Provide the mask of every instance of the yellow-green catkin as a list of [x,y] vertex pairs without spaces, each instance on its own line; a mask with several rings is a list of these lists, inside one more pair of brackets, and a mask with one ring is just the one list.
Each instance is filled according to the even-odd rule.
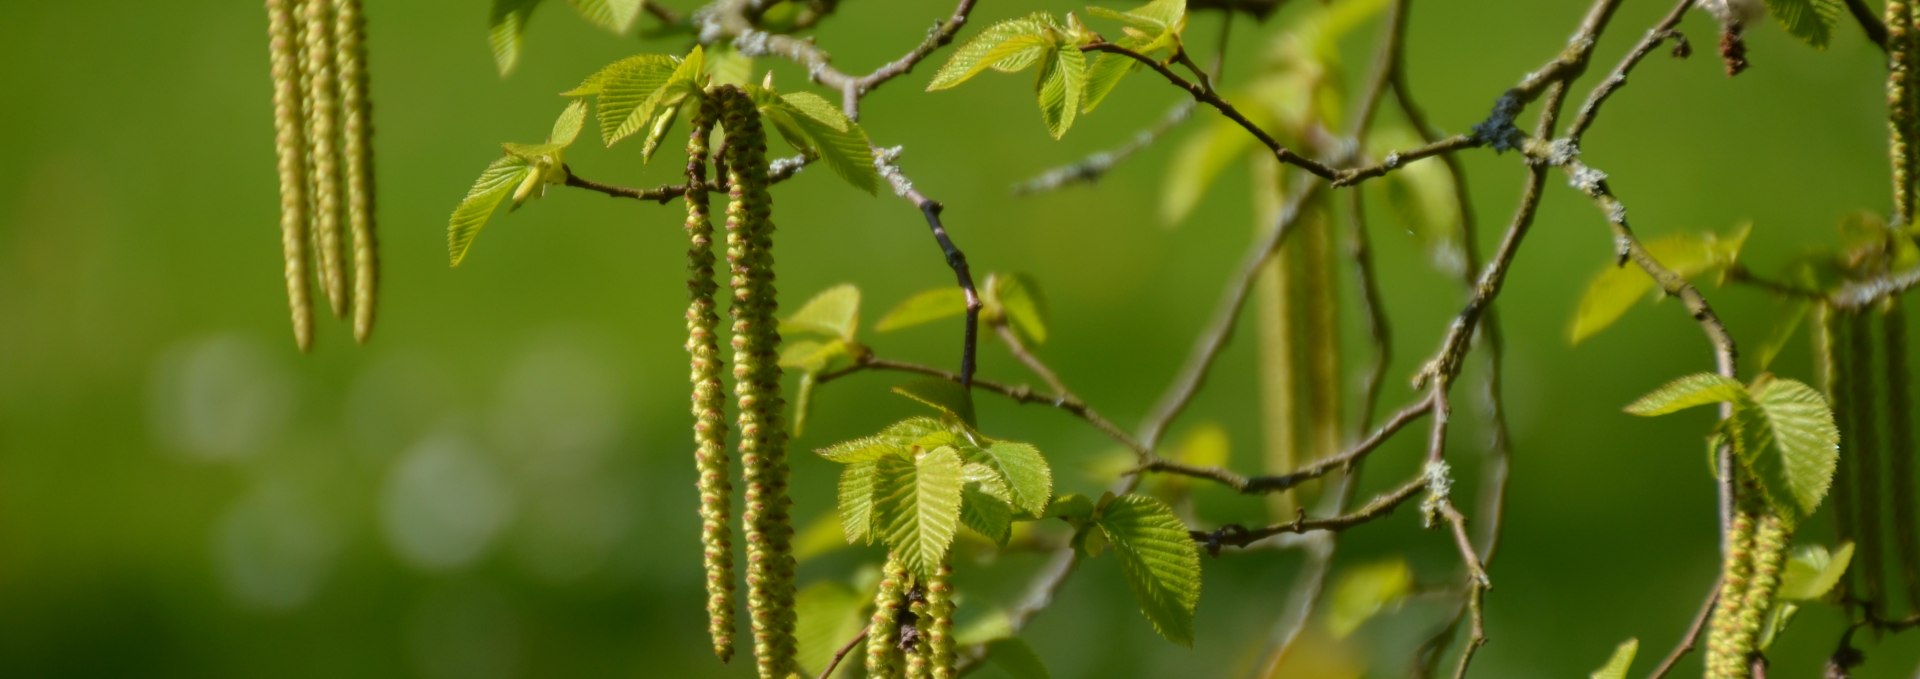
[[298,54],[300,41],[293,0],[265,0],[268,17],[271,73],[274,93],[275,138],[281,203],[281,225],[285,279],[291,314],[292,327],[297,346],[303,352],[311,350],[313,339],[313,308],[307,278],[308,204],[305,138],[302,115],[301,62]]
[[1888,391],[1886,402],[1888,411],[1891,494],[1889,511],[1899,556],[1901,575],[1912,610],[1920,613],[1920,526],[1915,526],[1920,508],[1916,506],[1915,489],[1916,478],[1914,437],[1912,428],[1913,406],[1911,395],[1909,351],[1905,315],[1899,299],[1891,299],[1882,317]]
[[[689,240],[688,269],[687,349],[690,353],[695,450],[708,598],[709,630],[715,655],[725,662],[733,655],[734,614],[734,580],[730,517],[731,489],[724,409],[726,398],[717,332],[718,324],[710,202],[706,190],[696,190],[685,193],[687,213],[685,228]],[[690,186],[706,183],[708,146],[714,118],[713,104],[704,102],[695,112],[688,144],[687,178]]]
[[1746,676],[1745,650],[1739,647],[1740,617],[1750,585],[1756,517],[1750,512],[1744,510],[1735,512],[1727,534],[1719,594],[1709,625],[1706,664],[1706,679],[1732,679]]
[[365,39],[365,23],[361,0],[333,0],[336,48],[335,65],[340,97],[339,102],[343,140],[342,153],[346,215],[351,236],[353,281],[351,307],[355,340],[364,344],[370,337],[374,323],[378,282],[378,267],[373,168],[371,106],[369,97]]
[[763,679],[784,679],[795,670],[793,557],[790,546],[792,533],[783,416],[776,294],[773,271],[771,206],[765,136],[756,106],[745,92],[729,86],[712,91],[726,134],[724,151],[730,201],[727,210],[727,253],[730,269],[732,336],[736,396],[738,401],[741,463],[746,484],[744,520],[748,563],[746,580],[758,671]]
[[1738,650],[1739,668],[1735,677],[1749,677],[1751,666],[1747,659],[1756,649],[1759,633],[1772,606],[1780,581],[1780,574],[1786,551],[1789,528],[1786,519],[1776,512],[1766,510],[1758,519],[1754,534],[1749,582],[1738,617],[1737,635],[1733,642]]
[[931,620],[922,622],[921,627],[925,634],[932,679],[955,679],[955,648],[953,634],[953,618],[955,606],[950,578],[952,569],[949,563],[942,563],[926,585],[927,610]]
[[882,575],[877,591],[867,639],[866,674],[872,679],[892,679],[899,676],[898,623],[900,608],[904,602],[903,592],[909,587],[907,569],[898,559],[889,558],[883,567]]
[[929,624],[932,618],[927,600],[923,590],[915,590],[920,596],[909,596],[909,610],[914,621],[914,628],[918,635],[905,650],[905,664],[904,679],[930,679],[930,646],[928,636]]
[[319,280],[334,316],[344,318],[347,308],[345,260],[342,250],[343,235],[339,148],[339,119],[338,84],[335,75],[334,33],[329,0],[305,0],[301,6],[304,12],[302,44],[308,83],[307,139],[312,171],[314,245],[318,254]]
[[1908,0],[1888,0],[1886,7],[1887,41],[1889,64],[1887,96],[1895,221],[1903,227],[1911,227],[1914,214],[1912,190],[1914,177],[1915,157],[1910,138],[1915,124],[1915,104],[1913,88],[1914,49],[1913,10]]

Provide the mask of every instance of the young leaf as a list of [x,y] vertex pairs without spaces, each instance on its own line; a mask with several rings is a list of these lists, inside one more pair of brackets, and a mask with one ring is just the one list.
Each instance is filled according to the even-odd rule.
[[849,354],[849,344],[846,340],[836,339],[824,342],[818,342],[811,340],[796,340],[787,343],[779,358],[779,365],[784,368],[796,369],[808,375],[816,374],[825,370],[833,361]]
[[648,131],[642,142],[642,153],[643,163],[650,162],[651,158],[660,147],[662,142],[672,128],[672,124],[678,119],[680,110],[685,103],[684,99],[678,102],[663,106],[656,112],[653,120],[648,126]]
[[1776,604],[1768,613],[1758,636],[1755,650],[1762,652],[1767,651],[1778,636],[1789,624],[1799,609],[1795,603],[1782,601]]
[[1414,584],[1411,569],[1405,560],[1397,558],[1350,569],[1330,591],[1326,620],[1328,631],[1335,639],[1344,639],[1381,611],[1398,606],[1412,590]]
[[1774,445],[1779,455],[1778,482],[1784,485],[1802,514],[1812,514],[1825,496],[1837,466],[1839,434],[1833,415],[1824,397],[1816,390],[1801,382],[1785,379],[1772,379],[1758,386],[1752,393],[1753,400],[1765,414]]
[[578,86],[561,94],[567,97],[579,97],[599,95],[605,92],[608,83],[618,79],[632,77],[634,71],[646,71],[657,72],[657,78],[661,83],[670,76],[678,64],[672,57],[656,54],[642,54],[629,57],[605,66],[587,78]]
[[595,24],[617,34],[625,34],[632,26],[639,15],[645,0],[569,0],[569,2],[582,17]]
[[1777,21],[1789,33],[1814,48],[1824,50],[1830,43],[1833,29],[1839,20],[1843,8],[1840,0],[1766,0],[1766,4]]
[[1677,379],[1642,397],[1626,407],[1625,412],[1640,416],[1658,416],[1697,406],[1740,400],[1746,397],[1746,387],[1733,379],[1714,373],[1699,373]]
[[888,547],[912,571],[922,577],[931,576],[940,564],[958,528],[961,508],[961,494],[964,484],[961,458],[952,448],[939,448],[921,455],[917,461],[896,457],[886,457],[877,461],[877,497],[874,507]]
[[835,174],[854,186],[870,194],[877,193],[879,178],[874,163],[870,143],[863,129],[846,117],[840,109],[817,95],[807,92],[797,92],[781,95],[763,108],[763,112],[787,141],[807,155],[821,159]]
[[1199,553],[1185,526],[1163,502],[1147,496],[1127,495],[1112,500],[1095,520],[1117,556],[1131,588],[1145,615],[1162,636],[1178,644],[1191,646],[1193,639],[1193,622],[1201,587]]
[[576,100],[569,105],[557,119],[548,139],[549,144],[558,145],[563,148],[572,144],[576,139],[582,128],[588,104],[583,100]]
[[535,8],[540,4],[541,0],[493,0],[489,21],[489,43],[499,74],[504,77],[512,71],[518,60],[526,24]]
[[937,409],[969,425],[976,424],[971,394],[956,383],[944,379],[928,378],[907,383],[893,388],[893,392]]
[[961,520],[968,528],[1003,547],[1009,540],[1013,509],[1005,502],[982,489],[979,484],[968,484],[963,492]]
[[1608,661],[1604,666],[1590,674],[1590,679],[1625,679],[1638,649],[1638,643],[1637,638],[1631,638],[1618,646]]
[[838,500],[842,529],[849,544],[871,544],[873,538],[874,514],[877,487],[878,461],[869,460],[848,464],[842,471],[838,487]]
[[1048,518],[1060,518],[1077,527],[1091,520],[1095,507],[1093,500],[1083,495],[1075,492],[1055,498],[1049,505],[1043,515]]
[[[598,118],[603,138],[608,147],[650,126],[674,84],[693,82],[703,66],[702,51],[697,45],[685,59],[651,60],[626,60],[609,69],[625,66],[606,74],[598,83]],[[597,75],[574,91],[589,90]]]
[[793,603],[797,620],[793,631],[798,654],[797,661],[808,677],[814,676],[831,662],[834,654],[846,641],[859,633],[866,622],[863,611],[873,598],[839,582],[825,581],[812,584],[796,593]]
[[1053,44],[1050,29],[1051,20],[1045,15],[1036,13],[1025,18],[1008,20],[993,24],[956,50],[928,85],[927,91],[947,89],[966,81],[990,66],[999,70],[1016,70],[1030,64]]
[[882,435],[860,438],[838,443],[815,452],[830,461],[843,464],[851,464],[871,462],[890,455],[906,456],[910,449],[898,439],[883,433]]
[[1038,655],[1022,640],[1012,636],[991,641],[988,645],[988,659],[1013,679],[1050,679],[1050,675]]
[[888,438],[903,449],[918,448],[922,450],[929,450],[943,446],[956,446],[961,444],[961,440],[950,427],[933,417],[915,416],[888,426],[879,435]]
[[963,315],[966,311],[965,292],[957,287],[948,286],[918,293],[897,305],[880,319],[875,326],[876,331],[885,332],[923,324],[951,317]]
[[1168,223],[1178,223],[1190,213],[1227,165],[1253,146],[1254,139],[1232,121],[1221,119],[1215,121],[1205,129],[1183,143],[1177,151],[1167,173],[1161,200],[1161,217]]
[[[1590,282],[1578,305],[1574,321],[1570,328],[1570,342],[1576,344],[1611,325],[1640,299],[1655,289],[1655,281],[1637,266],[1609,266]],[[1712,271],[1723,270],[1736,262],[1749,230],[1744,227],[1730,237],[1722,238],[1712,234],[1674,234],[1649,241],[1644,245],[1649,254],[1680,276],[1690,279]]]
[[1782,349],[1789,342],[1804,320],[1811,308],[1811,303],[1803,300],[1795,300],[1784,315],[1777,319],[1775,327],[1766,340],[1754,349],[1756,366],[1759,371],[1766,371]]
[[1029,444],[1005,441],[997,441],[978,451],[977,458],[1005,482],[1015,505],[1024,512],[1037,516],[1045,512],[1051,497],[1052,483],[1050,469],[1038,450]]
[[1041,113],[1051,136],[1059,140],[1072,125],[1082,105],[1087,78],[1085,55],[1073,44],[1053,46],[1044,56],[1036,85],[1036,92]]
[[985,292],[987,308],[990,314],[1005,318],[1011,326],[1035,344],[1044,343],[1047,337],[1045,318],[1045,307],[1037,286],[1028,277],[1018,274],[996,274],[989,275]]
[[483,173],[450,217],[448,232],[450,261],[455,268],[462,262],[478,233],[503,200],[535,173],[535,169],[527,160],[511,155],[494,161]]
[[1853,542],[1844,542],[1837,551],[1830,554],[1826,548],[1816,545],[1805,546],[1796,550],[1786,564],[1781,579],[1777,597],[1782,600],[1795,601],[1817,601],[1823,599],[1841,580],[1850,564],[1854,549]]
[[853,284],[841,284],[827,289],[817,294],[802,305],[800,309],[782,320],[780,327],[782,333],[810,332],[848,341],[854,340],[857,327],[860,292]]

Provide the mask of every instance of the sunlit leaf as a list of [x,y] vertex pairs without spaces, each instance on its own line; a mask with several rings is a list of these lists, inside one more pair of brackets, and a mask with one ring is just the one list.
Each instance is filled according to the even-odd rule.
[[970,392],[962,388],[958,384],[948,380],[935,378],[928,378],[907,383],[893,388],[893,392],[937,409],[969,425],[975,424],[974,408]]
[[1060,139],[1072,125],[1082,105],[1087,80],[1086,57],[1075,45],[1054,46],[1043,58],[1036,86],[1039,107],[1053,139]]
[[877,461],[875,510],[887,545],[895,556],[914,573],[922,577],[930,577],[942,561],[959,525],[962,492],[964,483],[961,457],[951,448],[939,448],[920,455],[917,461],[896,457],[884,457]]
[[448,232],[450,261],[452,266],[458,266],[464,259],[478,233],[505,198],[536,172],[535,168],[524,159],[510,155],[495,161],[485,170],[450,217]]
[[822,581],[803,588],[795,596],[793,604],[797,619],[793,630],[798,662],[807,677],[815,676],[826,667],[840,647],[859,633],[867,621],[863,613],[871,598],[840,582]]
[[1631,638],[1618,646],[1605,665],[1590,674],[1590,679],[1625,679],[1638,650],[1638,643],[1637,638]]
[[1778,23],[1790,34],[1816,49],[1824,49],[1830,44],[1833,30],[1842,15],[1843,8],[1841,0],[1766,0],[1766,4]]
[[788,143],[808,156],[820,158],[835,174],[854,186],[870,194],[877,192],[879,180],[868,138],[864,130],[845,116],[841,109],[819,96],[809,92],[798,92],[776,95],[760,89],[756,100],[766,118]]
[[962,505],[961,520],[968,528],[1003,547],[1009,539],[1013,510],[1005,501],[981,489],[978,485],[968,484],[962,495]]
[[1036,448],[1028,444],[1008,441],[996,441],[983,448],[973,448],[977,453],[970,457],[992,469],[1006,484],[1012,495],[1011,499],[1018,508],[1031,515],[1042,515],[1046,510],[1052,495],[1052,479],[1050,469],[1045,459]]
[[1096,522],[1119,560],[1130,587],[1144,614],[1163,637],[1178,644],[1191,646],[1193,639],[1193,622],[1201,587],[1199,553],[1185,526],[1166,504],[1157,499],[1140,495],[1127,495],[1116,498],[1101,511]]
[[781,321],[780,328],[782,333],[813,333],[853,341],[857,327],[861,291],[853,284],[840,284],[817,293],[796,311]]
[[1746,387],[1737,381],[1715,373],[1698,373],[1674,380],[1639,399],[1625,408],[1627,413],[1642,416],[1658,416],[1697,406],[1742,400],[1747,394]]
[[1779,599],[1793,601],[1817,601],[1825,598],[1837,585],[1846,572],[1854,552],[1853,542],[1843,542],[1837,550],[1831,553],[1823,546],[1810,545],[1797,548],[1785,565],[1777,595]]
[[499,74],[504,76],[510,73],[517,64],[520,55],[526,25],[534,9],[540,4],[541,0],[493,0],[489,18],[489,43]]
[[1012,70],[1011,66],[1029,64],[1053,45],[1054,41],[1050,34],[1050,20],[1043,14],[1034,14],[1024,18],[1008,20],[991,25],[955,50],[928,85],[927,91],[946,89],[958,85],[990,67]]
[[1047,335],[1045,306],[1037,285],[1026,275],[997,273],[989,276],[986,287],[986,310],[990,315],[1002,317],[1028,340],[1036,344],[1045,343]]
[[[1608,265],[1588,286],[1579,303],[1570,332],[1570,341],[1576,344],[1614,323],[1636,302],[1655,289],[1655,281],[1643,270],[1634,265],[1618,266]],[[1749,230],[1743,228],[1731,237],[1721,238],[1711,234],[1680,233],[1647,241],[1644,246],[1648,254],[1681,277],[1690,279],[1711,271],[1722,270],[1736,262]]]
[[878,463],[876,459],[851,463],[843,468],[838,486],[838,507],[843,532],[848,543],[872,544],[875,519],[874,511],[877,491]]
[[1777,455],[1760,454],[1756,470],[1765,480],[1783,485],[1801,512],[1810,516],[1826,495],[1838,462],[1839,432],[1832,413],[1824,397],[1816,390],[1802,382],[1786,379],[1770,379],[1751,389],[1753,400],[1765,416]]
[[644,5],[644,0],[568,0],[580,15],[596,25],[619,34],[625,34],[633,25]]
[[947,286],[918,293],[897,305],[880,319],[875,326],[876,331],[885,332],[918,325],[965,314],[966,306],[964,291],[957,287]]

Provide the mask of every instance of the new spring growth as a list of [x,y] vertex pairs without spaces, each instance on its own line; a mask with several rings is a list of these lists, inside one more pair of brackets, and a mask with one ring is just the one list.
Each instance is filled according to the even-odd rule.
[[[688,270],[687,349],[691,358],[692,401],[696,461],[708,599],[709,631],[715,655],[724,662],[733,654],[734,579],[730,519],[731,490],[724,407],[726,398],[717,332],[718,321],[710,204],[707,191],[686,191],[684,196],[687,212],[685,228],[688,239]],[[702,100],[695,110],[688,145],[687,180],[695,187],[707,181],[708,140],[716,117],[713,102]]]

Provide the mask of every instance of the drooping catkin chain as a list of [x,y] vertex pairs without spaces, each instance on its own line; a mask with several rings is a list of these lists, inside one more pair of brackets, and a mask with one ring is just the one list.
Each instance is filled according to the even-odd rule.
[[360,0],[332,0],[334,10],[336,50],[335,66],[339,87],[343,142],[342,151],[346,213],[351,235],[353,280],[351,305],[355,340],[364,344],[370,338],[375,316],[378,267],[372,151],[371,103],[368,94],[364,17]]
[[1728,530],[1719,596],[1710,621],[1706,663],[1706,679],[1729,679],[1746,676],[1744,652],[1739,646],[1740,620],[1751,581],[1756,517],[1744,508],[1735,513]]
[[1735,676],[1744,678],[1750,675],[1751,665],[1746,658],[1756,650],[1760,631],[1774,601],[1784,560],[1790,528],[1782,515],[1765,508],[1759,508],[1761,514],[1754,531],[1750,579],[1738,616],[1738,628],[1734,642],[1738,652],[1738,667]]
[[1915,56],[1914,9],[1908,0],[1888,0],[1886,7],[1887,42],[1889,65],[1887,88],[1894,209],[1894,221],[1903,226],[1911,226],[1914,217],[1913,188],[1916,149],[1912,148],[1911,137],[1916,118],[1913,84]]
[[1915,454],[1912,424],[1913,412],[1906,321],[1900,298],[1892,299],[1883,314],[1883,343],[1886,354],[1887,398],[1891,492],[1889,511],[1899,556],[1901,576],[1912,611],[1920,612],[1920,527],[1915,524],[1920,518],[1915,496]]
[[950,579],[952,570],[950,564],[943,562],[926,586],[927,612],[931,619],[922,623],[927,646],[932,679],[955,679],[955,653],[953,633],[953,618],[955,606]]
[[[687,211],[685,229],[689,240],[687,284],[690,302],[686,314],[688,333],[686,348],[690,352],[695,450],[708,598],[709,630],[716,656],[727,662],[733,654],[734,580],[730,517],[731,488],[724,407],[726,398],[719,344],[711,213],[707,191],[689,191],[684,194]],[[687,148],[688,160],[686,175],[691,186],[703,185],[707,180],[708,139],[712,131],[715,112],[712,103],[704,100],[695,112]]]
[[890,557],[884,564],[881,579],[876,592],[874,612],[871,617],[867,641],[866,674],[872,679],[892,679],[898,676],[898,620],[904,600],[903,593],[908,586],[908,573],[904,564],[898,560]]
[[312,160],[314,207],[313,222],[320,283],[334,316],[345,317],[347,307],[345,262],[342,249],[343,237],[340,164],[338,83],[336,78],[334,28],[328,0],[304,0],[303,9],[305,13],[303,44],[305,67],[310,76],[308,95],[311,111],[307,121],[308,142]]
[[924,591],[915,589],[921,596],[909,596],[909,607],[917,634],[912,643],[903,649],[905,656],[905,670],[903,674],[904,679],[929,679],[931,664],[927,631],[932,617]]
[[1880,470],[1874,394],[1873,339],[1870,314],[1855,311],[1848,316],[1850,344],[1845,368],[1850,391],[1849,398],[1852,442],[1845,450],[1853,459],[1851,466],[1855,504],[1851,509],[1859,538],[1858,566],[1862,588],[1856,593],[1876,610],[1884,610],[1883,585],[1884,536],[1880,528]]
[[313,339],[311,298],[307,278],[308,205],[305,138],[302,116],[301,62],[297,54],[299,44],[293,0],[265,0],[268,17],[271,70],[274,93],[275,138],[281,202],[281,227],[285,278],[295,341],[301,352],[310,351]]
[[795,670],[792,533],[787,485],[786,440],[778,361],[777,305],[773,271],[771,205],[765,137],[758,111],[746,92],[725,85],[712,91],[726,135],[724,152],[730,199],[727,211],[727,254],[730,268],[732,336],[736,396],[738,400],[741,462],[746,485],[744,520],[748,563],[746,580],[758,671],[763,679],[784,679]]

